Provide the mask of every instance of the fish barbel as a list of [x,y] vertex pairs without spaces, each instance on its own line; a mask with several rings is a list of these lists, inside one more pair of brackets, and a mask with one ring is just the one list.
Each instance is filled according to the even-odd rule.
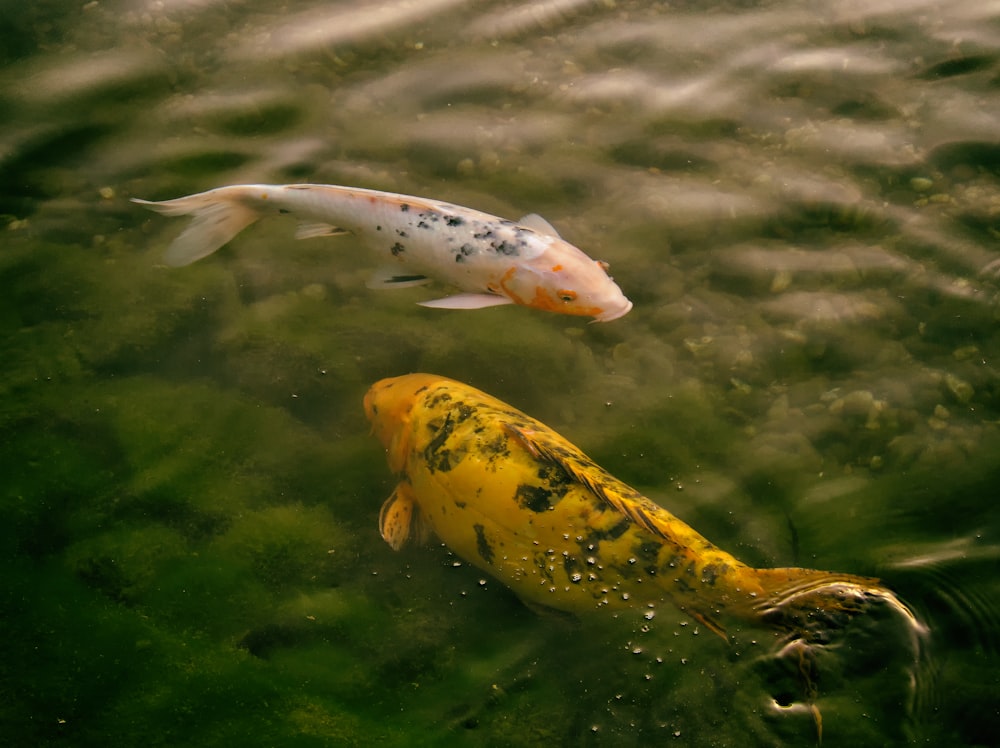
[[918,631],[921,626],[905,605],[875,579],[799,568],[755,569],[717,547],[665,509],[609,474],[559,434],[514,408],[467,385],[435,375],[414,374],[377,381],[364,397],[365,411],[400,482],[380,511],[380,533],[395,550],[410,540],[433,532],[457,555],[501,581],[526,602],[576,614],[603,608],[654,609],[668,603],[724,638],[728,620],[752,620],[807,641],[843,624],[875,603],[897,609]]
[[297,238],[355,234],[381,257],[384,265],[368,285],[375,288],[402,288],[437,280],[456,287],[462,293],[422,303],[437,308],[470,309],[513,303],[551,312],[594,317],[596,321],[609,321],[627,314],[632,305],[608,274],[606,264],[594,260],[565,240],[543,219],[533,214],[515,222],[462,206],[424,198],[344,186],[309,184],[283,185],[234,185],[162,202],[132,199],[140,205],[169,216],[191,215],[194,219],[169,247],[164,257],[167,265],[185,266],[216,251],[261,216],[288,212],[301,220]]

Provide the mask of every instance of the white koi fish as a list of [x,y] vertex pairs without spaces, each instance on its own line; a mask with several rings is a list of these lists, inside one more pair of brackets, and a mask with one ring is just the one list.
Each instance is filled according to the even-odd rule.
[[301,221],[297,238],[353,233],[382,257],[386,265],[368,285],[374,288],[396,288],[419,285],[434,279],[455,286],[463,293],[420,303],[424,306],[454,309],[471,309],[513,303],[553,312],[594,317],[596,321],[609,321],[625,315],[633,306],[607,273],[607,265],[591,258],[561,238],[545,220],[532,213],[517,223],[469,208],[424,198],[344,186],[298,184],[290,185],[235,185],[162,202],[132,200],[164,215],[192,215],[194,220],[167,249],[165,263],[181,267],[211,254],[260,217],[270,213],[292,213]]

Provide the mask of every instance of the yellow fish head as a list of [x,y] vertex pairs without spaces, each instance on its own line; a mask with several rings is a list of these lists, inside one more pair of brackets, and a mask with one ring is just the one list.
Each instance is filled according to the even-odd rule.
[[366,415],[372,425],[373,431],[385,448],[390,469],[397,473],[402,471],[406,461],[409,448],[411,414],[420,394],[436,383],[441,381],[442,377],[426,374],[413,374],[383,379],[377,382],[369,389],[364,398],[364,407]]

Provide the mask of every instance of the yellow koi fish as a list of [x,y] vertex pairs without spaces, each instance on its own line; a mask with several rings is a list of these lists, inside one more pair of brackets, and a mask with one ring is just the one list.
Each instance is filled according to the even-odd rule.
[[401,480],[380,511],[380,533],[397,551],[409,540],[433,532],[460,557],[501,581],[526,602],[581,615],[599,608],[631,608],[648,611],[670,604],[728,640],[728,621],[756,621],[806,643],[880,603],[899,611],[917,632],[921,627],[909,610],[875,579],[796,568],[758,569],[747,566],[714,545],[669,512],[606,472],[566,439],[520,411],[467,385],[435,375],[414,374],[379,381],[366,394],[363,407],[386,451],[389,465]]
[[351,187],[311,184],[286,185],[234,185],[162,202],[133,199],[136,203],[170,216],[192,215],[194,219],[167,250],[164,261],[173,266],[186,265],[211,254],[265,214],[290,213],[302,221],[296,236],[302,238],[352,233],[380,255],[385,265],[368,285],[375,288],[397,288],[420,285],[434,279],[457,287],[462,293],[421,303],[434,308],[469,309],[513,303],[551,312],[591,317],[604,322],[624,316],[633,306],[607,273],[607,265],[592,259],[559,236],[545,220],[532,213],[517,223],[469,208],[430,199]]

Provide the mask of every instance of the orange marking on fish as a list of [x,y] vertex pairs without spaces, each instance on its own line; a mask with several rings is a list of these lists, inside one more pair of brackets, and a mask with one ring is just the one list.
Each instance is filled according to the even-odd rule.
[[[543,286],[536,286],[534,297],[526,304],[537,309],[553,312],[558,312],[566,302],[562,299],[553,297]],[[580,311],[584,314],[596,316],[604,311],[598,307],[591,307]],[[571,294],[575,299],[576,293],[569,291],[559,291],[559,294]]]
[[530,305],[509,288],[507,284],[513,277],[518,267],[512,266],[507,269],[499,281],[499,285],[505,295],[516,303],[524,305]]

